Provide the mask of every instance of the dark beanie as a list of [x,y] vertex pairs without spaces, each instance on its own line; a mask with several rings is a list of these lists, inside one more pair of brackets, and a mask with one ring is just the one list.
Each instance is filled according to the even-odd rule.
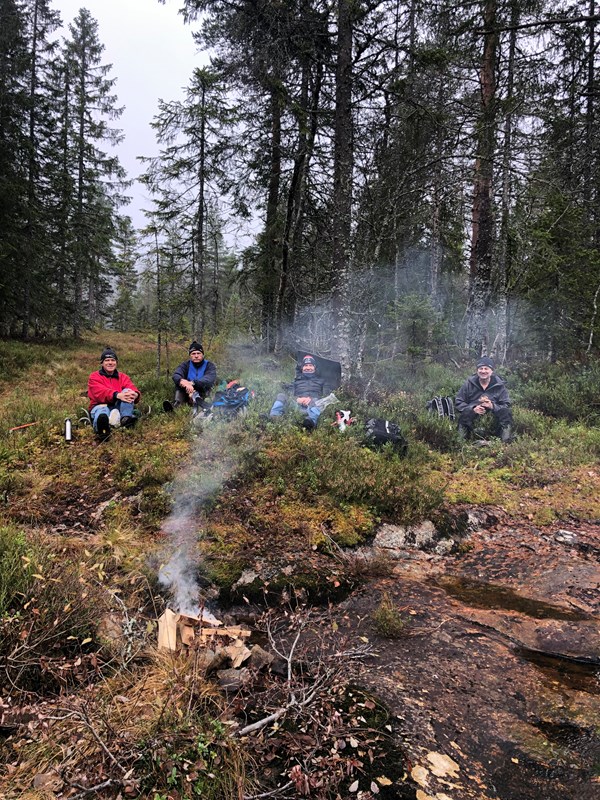
[[302,364],[303,366],[307,364],[311,364],[315,366],[316,366],[316,362],[314,358],[310,355],[306,355],[303,357]]
[[118,361],[116,353],[112,348],[108,347],[106,348],[105,348],[101,354],[100,359],[100,363],[104,363],[102,362],[107,358],[113,358]]
[[204,354],[204,351],[202,345],[196,341],[193,341],[190,345],[188,351],[190,353],[193,351],[198,351]]
[[486,356],[483,356],[477,360],[476,365],[477,368],[484,366],[488,367],[493,370],[494,368],[494,363],[492,359]]

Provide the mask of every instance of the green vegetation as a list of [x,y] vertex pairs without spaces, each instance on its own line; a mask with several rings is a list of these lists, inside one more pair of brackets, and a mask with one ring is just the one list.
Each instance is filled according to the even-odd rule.
[[[194,498],[199,517],[194,531],[200,556],[199,581],[219,592],[219,602],[290,608],[337,602],[374,575],[390,575],[391,562],[364,559],[357,548],[368,544],[381,521],[407,525],[429,519],[452,526],[458,504],[490,504],[541,526],[566,518],[588,520],[600,518],[600,433],[585,414],[573,419],[555,417],[525,405],[527,375],[514,373],[516,441],[506,446],[493,437],[485,448],[459,441],[453,424],[425,412],[425,401],[435,393],[450,393],[462,376],[457,371],[430,365],[412,383],[413,392],[386,390],[365,400],[339,395],[355,417],[384,416],[399,422],[410,444],[405,458],[390,448],[367,447],[360,421],[341,434],[332,424],[333,408],[326,409],[319,428],[310,435],[301,430],[292,414],[277,423],[262,420],[284,372],[274,367],[257,376],[248,358],[241,372],[215,342],[226,378],[239,377],[257,393],[247,416],[228,423],[216,421],[190,429],[186,411],[163,415],[160,401],[172,392],[168,375],[156,378],[154,344],[131,335],[90,336],[72,347],[31,345],[31,360],[22,357],[29,345],[15,344],[13,361],[19,366],[3,384],[0,419],[0,656],[4,659],[0,680],[13,691],[36,691],[49,698],[66,688],[89,687],[95,712],[103,721],[96,733],[125,757],[132,776],[128,794],[224,798],[252,785],[253,761],[222,724],[228,713],[220,695],[201,672],[192,676],[190,662],[149,656],[148,642],[155,642],[156,620],[166,604],[155,576],[164,551],[164,520],[186,498]],[[118,350],[123,368],[135,378],[143,393],[143,417],[136,429],[116,431],[108,442],[97,445],[91,429],[77,422],[87,378],[107,340]],[[76,730],[99,769],[104,755],[84,722],[76,716],[54,732],[61,746],[30,743],[22,752],[22,768],[10,780],[27,782],[27,765],[57,765]],[[396,638],[410,634],[409,620],[390,594],[384,593],[369,623],[381,637]],[[73,443],[65,443],[61,427],[67,415],[75,421]],[[26,404],[18,401],[24,385],[34,387]],[[45,364],[45,382],[31,381]],[[11,364],[13,344],[7,344],[4,360]],[[37,424],[11,432],[7,429],[29,421]]]
[[393,599],[388,593],[384,593],[379,605],[371,617],[376,631],[380,635],[386,638],[395,639],[406,635],[407,631],[408,617],[403,616]]

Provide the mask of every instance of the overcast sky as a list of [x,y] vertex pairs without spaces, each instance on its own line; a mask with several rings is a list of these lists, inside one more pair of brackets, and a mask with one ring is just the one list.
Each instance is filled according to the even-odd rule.
[[[140,155],[151,156],[157,154],[158,150],[150,123],[157,112],[159,99],[170,100],[181,99],[195,67],[207,62],[207,58],[198,52],[192,38],[192,27],[185,26],[178,12],[182,0],[167,0],[163,6],[156,0],[53,0],[52,7],[59,11],[63,24],[64,35],[68,36],[68,27],[81,7],[86,7],[98,22],[99,39],[105,47],[103,64],[112,64],[110,76],[117,79],[115,89],[120,106],[126,106],[123,115],[113,124],[123,130],[126,139],[117,149],[119,159],[131,178],[135,177],[144,169],[135,158]],[[143,187],[136,183],[129,191],[133,201],[126,209],[137,228],[146,222],[140,209],[151,206],[145,197]]]

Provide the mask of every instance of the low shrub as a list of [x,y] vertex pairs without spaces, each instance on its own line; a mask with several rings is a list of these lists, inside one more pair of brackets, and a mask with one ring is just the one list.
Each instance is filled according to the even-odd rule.
[[34,549],[29,545],[23,532],[12,526],[0,527],[0,618],[22,605],[35,579],[33,575],[36,571],[36,557]]
[[426,517],[442,503],[442,490],[435,476],[428,468],[429,457],[425,449],[413,445],[404,459],[388,445],[376,450],[363,446],[362,432],[339,434],[322,430],[308,437],[297,431],[284,431],[253,458],[252,467],[257,477],[270,485],[282,479],[286,486],[293,487],[300,497],[310,502],[311,497],[326,495],[334,502],[346,502],[366,506],[375,515],[390,515],[399,523],[412,523]]
[[394,639],[406,635],[406,630],[408,619],[404,617],[388,593],[384,593],[378,606],[372,614],[372,620],[375,628],[378,634],[386,638]]
[[594,363],[581,368],[570,365],[545,365],[536,369],[524,367],[516,376],[518,383],[515,394],[522,405],[543,413],[550,417],[583,422],[587,424],[596,424],[600,419],[600,364]]

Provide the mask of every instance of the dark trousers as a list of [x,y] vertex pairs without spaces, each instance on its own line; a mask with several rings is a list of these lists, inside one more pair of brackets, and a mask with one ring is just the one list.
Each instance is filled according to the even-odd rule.
[[[177,387],[175,393],[174,406],[178,407],[186,404],[193,405],[192,397],[183,389]],[[204,402],[212,387],[210,387],[205,384],[194,383],[194,388],[198,393],[200,398],[200,402]]]
[[[486,416],[491,413],[494,417],[496,422],[496,426],[499,431],[512,425],[512,412],[510,408],[503,407],[490,411],[486,411]],[[472,409],[468,408],[460,413],[458,420],[458,426],[464,428],[471,432],[476,421],[482,416],[478,414]]]

